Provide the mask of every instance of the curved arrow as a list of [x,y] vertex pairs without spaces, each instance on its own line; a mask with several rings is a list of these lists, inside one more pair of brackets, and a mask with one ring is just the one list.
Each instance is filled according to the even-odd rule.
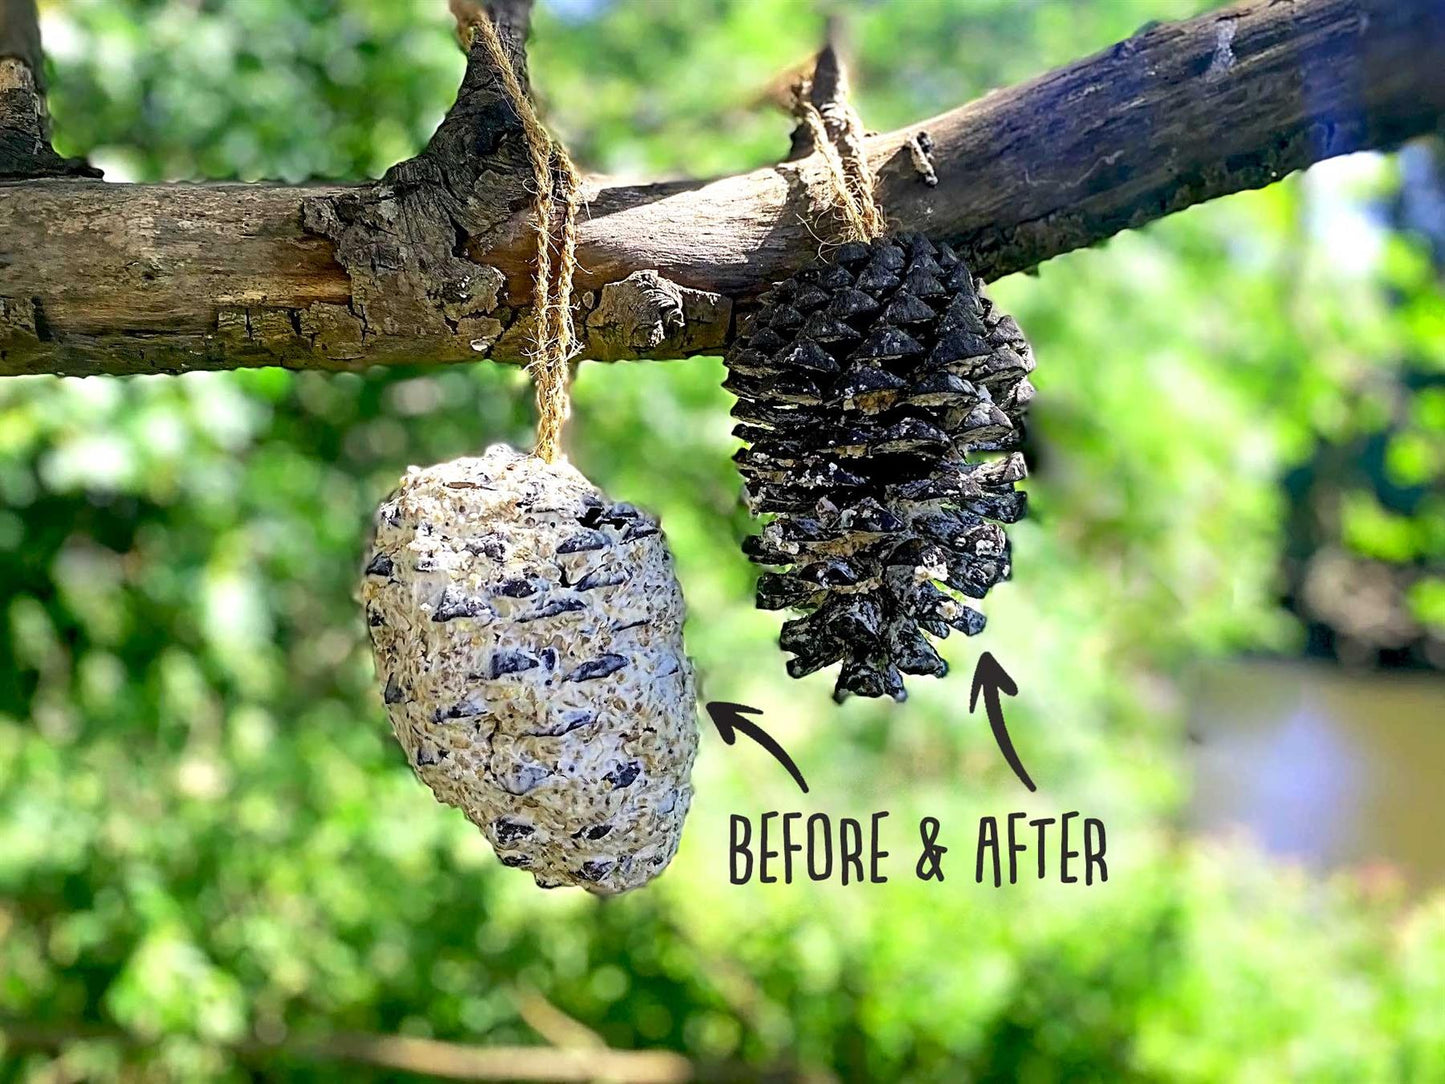
[[704,707],[724,742],[729,745],[735,744],[738,731],[745,734],[767,751],[785,767],[804,793],[808,793],[809,789],[801,773],[787,752],[766,732],[754,723],[746,719],[745,715],[761,715],[761,709],[730,702],[710,702]]
[[1018,687],[1012,678],[989,652],[985,651],[978,661],[973,678],[969,708],[970,714],[975,710],[980,691],[984,696],[987,714],[994,737],[1005,759],[1016,775],[1031,792],[1037,789],[1019,759],[1006,727],[1001,705],[1000,691],[1011,696],[1018,694]]

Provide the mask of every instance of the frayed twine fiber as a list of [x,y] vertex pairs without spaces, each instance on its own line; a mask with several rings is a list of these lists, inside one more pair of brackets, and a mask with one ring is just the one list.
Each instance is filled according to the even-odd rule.
[[552,140],[538,118],[516,74],[492,20],[481,15],[472,25],[473,32],[485,49],[523,126],[535,187],[533,214],[538,236],[534,288],[536,334],[528,368],[535,386],[538,417],[535,452],[544,462],[554,462],[560,453],[562,428],[570,412],[568,390],[569,362],[578,349],[571,311],[572,282],[576,266],[578,175],[564,147]]
[[871,241],[887,233],[887,224],[875,193],[874,179],[863,150],[863,128],[861,119],[847,99],[847,84],[840,74],[837,97],[818,108],[811,100],[812,80],[804,80],[795,87],[793,109],[796,116],[808,126],[815,149],[822,156],[829,173],[836,205],[845,222],[844,240]]

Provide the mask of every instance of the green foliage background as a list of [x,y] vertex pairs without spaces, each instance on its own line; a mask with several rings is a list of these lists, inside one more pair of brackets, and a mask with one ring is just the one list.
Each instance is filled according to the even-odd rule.
[[[476,1044],[537,1043],[517,1005],[535,991],[619,1047],[671,1047],[695,1059],[855,1080],[1445,1080],[1445,899],[1402,906],[1279,868],[1244,850],[1181,840],[1170,825],[1182,798],[1179,668],[1200,656],[1297,643],[1299,632],[1275,605],[1283,472],[1322,435],[1337,438],[1378,420],[1374,373],[1402,358],[1445,366],[1445,304],[1422,245],[1390,234],[1377,261],[1353,260],[1312,226],[1309,184],[1295,179],[1191,211],[997,284],[993,293],[1030,333],[1039,359],[1033,516],[1014,530],[1016,581],[997,590],[983,644],[950,641],[954,678],[920,686],[907,705],[830,704],[826,675],[790,683],[775,646],[776,616],[754,612],[720,361],[582,366],[570,434],[572,460],[609,492],[659,511],[679,559],[704,697],[755,703],[807,771],[816,807],[855,817],[888,808],[895,878],[888,886],[727,885],[727,814],[797,807],[798,795],[759,753],[703,739],[691,825],[675,867],[651,889],[613,901],[536,890],[524,874],[499,868],[481,837],[414,780],[385,724],[352,591],[370,512],[406,467],[529,438],[530,399],[522,373],[491,365],[326,375],[275,370],[119,380],[8,380],[0,392],[0,1029],[73,1035],[57,1049],[0,1039],[3,1079],[364,1079],[370,1071],[286,1052],[285,1044],[347,1031],[423,1035]],[[383,0],[76,0],[44,6],[59,144],[133,179],[367,177],[418,149],[450,101],[462,67],[442,3]],[[819,41],[819,18],[791,0],[586,3],[543,4],[534,39],[534,76],[554,127],[590,168],[705,173],[763,164],[786,146],[786,120],[744,104]],[[939,111],[1197,8],[1197,4],[928,2],[850,7],[861,111],[879,129]],[[1024,883],[1001,891],[972,883],[970,834],[978,816],[1026,808],[1036,815],[1079,809],[1109,824],[1110,882],[1100,887]],[[1024,688],[1009,721],[1042,791],[1026,801],[966,703],[966,676],[983,646],[1002,658]],[[939,816],[952,847],[944,885],[911,880],[916,818]],[[1420,409],[1409,466],[1438,480],[1443,412]],[[1438,502],[1413,537],[1426,555],[1445,553]],[[1361,195],[1388,195],[1395,173],[1386,161]]]

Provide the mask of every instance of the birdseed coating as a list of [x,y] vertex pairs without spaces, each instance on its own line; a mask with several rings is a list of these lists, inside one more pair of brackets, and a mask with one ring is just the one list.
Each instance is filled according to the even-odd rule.
[[903,675],[944,675],[948,667],[928,638],[982,631],[985,616],[957,596],[979,599],[1011,572],[1010,549],[1003,527],[1025,514],[1025,495],[1013,487],[1026,474],[1022,454],[995,455],[1021,442],[1034,357],[1016,321],[993,305],[956,251],[915,234],[840,245],[823,261],[774,286],[728,356],[727,388],[737,396],[735,434],[748,444],[736,456],[753,513],[773,518],[743,546],[750,559],[773,568],[758,581],[757,605],[765,609],[797,608],[806,614],[783,624],[780,640],[795,678],[841,662],[834,695],[905,698]]
[[605,895],[641,886],[662,871],[676,851],[692,794],[689,777],[697,746],[695,680],[682,640],[684,601],[657,520],[627,504],[610,502],[574,468],[494,444],[484,455],[411,470],[377,511],[375,542],[362,576],[362,597],[391,726],[419,777],[443,803],[458,807],[484,832],[504,864],[529,870],[542,887],[574,885]]

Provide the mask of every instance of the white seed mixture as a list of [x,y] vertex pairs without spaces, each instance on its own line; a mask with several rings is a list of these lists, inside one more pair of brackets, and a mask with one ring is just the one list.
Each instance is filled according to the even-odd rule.
[[659,873],[675,854],[692,793],[689,778],[697,743],[694,673],[681,641],[685,606],[657,520],[627,504],[610,502],[574,468],[494,444],[484,455],[411,470],[377,512],[375,544],[364,570],[362,592],[378,673],[393,729],[419,776],[441,801],[461,809],[487,836],[504,864],[528,869],[542,887],[577,885],[604,895],[638,887]]

